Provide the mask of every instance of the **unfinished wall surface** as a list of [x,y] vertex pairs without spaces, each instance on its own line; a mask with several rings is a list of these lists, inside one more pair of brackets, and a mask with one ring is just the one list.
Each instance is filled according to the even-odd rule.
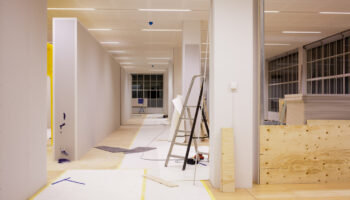
[[99,43],[82,25],[78,23],[77,30],[77,113],[77,123],[78,127],[77,144],[78,147],[77,152],[78,159],[82,156],[91,148],[109,134],[119,128],[120,124],[120,66],[106,51]]
[[46,0],[17,0],[5,1],[0,1],[0,117],[0,199],[9,200],[22,200],[30,197],[46,184],[46,50]]
[[297,94],[295,95],[286,95],[285,100],[287,104],[287,124],[292,125],[305,124],[307,120],[350,120],[350,96],[329,96],[311,95],[307,95]]
[[[78,159],[83,156],[86,152],[100,141],[119,127],[120,123],[120,66],[114,60],[101,46],[98,41],[94,39],[86,29],[79,24],[75,18],[55,18],[53,23],[54,29],[54,71],[55,81],[54,88],[55,138],[55,158],[68,158],[74,160]],[[69,154],[64,156],[63,150]]]
[[342,121],[325,122],[319,121],[315,121],[310,125],[265,126],[260,126],[260,184],[276,184],[289,183],[293,184],[302,183],[319,183],[342,182],[350,182],[350,121],[346,122]]

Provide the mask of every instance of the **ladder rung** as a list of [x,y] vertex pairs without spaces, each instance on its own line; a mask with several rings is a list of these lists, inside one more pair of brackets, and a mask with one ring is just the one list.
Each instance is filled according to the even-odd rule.
[[181,118],[179,119],[186,120],[193,120],[195,119],[189,118]]
[[180,132],[189,133],[192,131],[183,130],[179,130],[176,132]]
[[170,155],[170,157],[172,157],[184,159],[185,157],[184,156],[176,155]]
[[177,142],[173,144],[175,144],[175,145],[188,146],[188,144],[184,143],[179,143]]

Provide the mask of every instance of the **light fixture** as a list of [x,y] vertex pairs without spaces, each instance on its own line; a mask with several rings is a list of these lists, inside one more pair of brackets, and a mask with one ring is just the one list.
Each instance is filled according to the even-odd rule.
[[336,15],[350,15],[350,12],[319,12],[319,14],[323,14]]
[[112,50],[107,52],[111,53],[124,53],[126,51],[120,50]]
[[291,44],[281,43],[266,43],[263,45],[268,46],[288,46]]
[[60,10],[75,11],[94,11],[97,9],[93,8],[47,8],[47,10]]
[[113,29],[107,28],[91,28],[87,30],[91,31],[110,31]]
[[113,45],[121,43],[119,42],[114,42],[111,41],[107,42],[100,42],[100,44],[112,44]]
[[183,30],[181,29],[141,29],[141,31],[152,32],[150,31],[157,32],[179,32]]
[[122,60],[130,60],[132,58],[128,57],[115,57],[115,59]]
[[266,13],[276,13],[274,14],[280,13],[280,11],[274,10],[267,10],[263,12]]
[[122,62],[119,64],[124,65],[134,65],[134,63],[130,62]]
[[318,31],[282,31],[282,33],[287,34],[319,34],[322,32]]
[[168,65],[170,63],[147,63],[150,65]]
[[189,12],[193,10],[189,9],[138,9],[138,11],[154,12]]
[[145,59],[152,60],[169,60],[172,58],[168,57],[148,57]]

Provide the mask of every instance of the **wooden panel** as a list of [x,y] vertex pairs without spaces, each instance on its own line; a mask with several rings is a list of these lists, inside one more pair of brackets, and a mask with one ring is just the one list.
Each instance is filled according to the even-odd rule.
[[261,184],[297,183],[317,183],[340,182],[350,181],[350,129],[349,125],[319,125],[315,126],[305,125],[289,125],[285,126],[260,126],[260,178]]
[[221,184],[220,188],[222,192],[235,192],[235,181],[234,154],[234,142],[233,129],[231,128],[223,128],[222,131],[222,144],[221,165]]
[[310,126],[321,125],[350,125],[350,120],[307,120],[307,124]]

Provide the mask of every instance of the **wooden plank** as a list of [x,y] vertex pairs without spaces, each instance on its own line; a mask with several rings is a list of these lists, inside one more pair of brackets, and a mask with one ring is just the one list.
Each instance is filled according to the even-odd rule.
[[316,183],[345,182],[350,181],[350,129],[349,125],[339,125],[316,125],[312,126],[308,125],[267,126],[260,126],[260,184],[300,183]]
[[231,128],[223,128],[222,131],[222,140],[221,167],[221,181],[220,188],[222,192],[235,192],[235,179],[234,150],[234,142],[233,129]]
[[178,187],[178,184],[173,183],[157,177],[147,174],[146,174],[144,175],[143,176],[143,177],[148,179],[159,183],[169,187]]

